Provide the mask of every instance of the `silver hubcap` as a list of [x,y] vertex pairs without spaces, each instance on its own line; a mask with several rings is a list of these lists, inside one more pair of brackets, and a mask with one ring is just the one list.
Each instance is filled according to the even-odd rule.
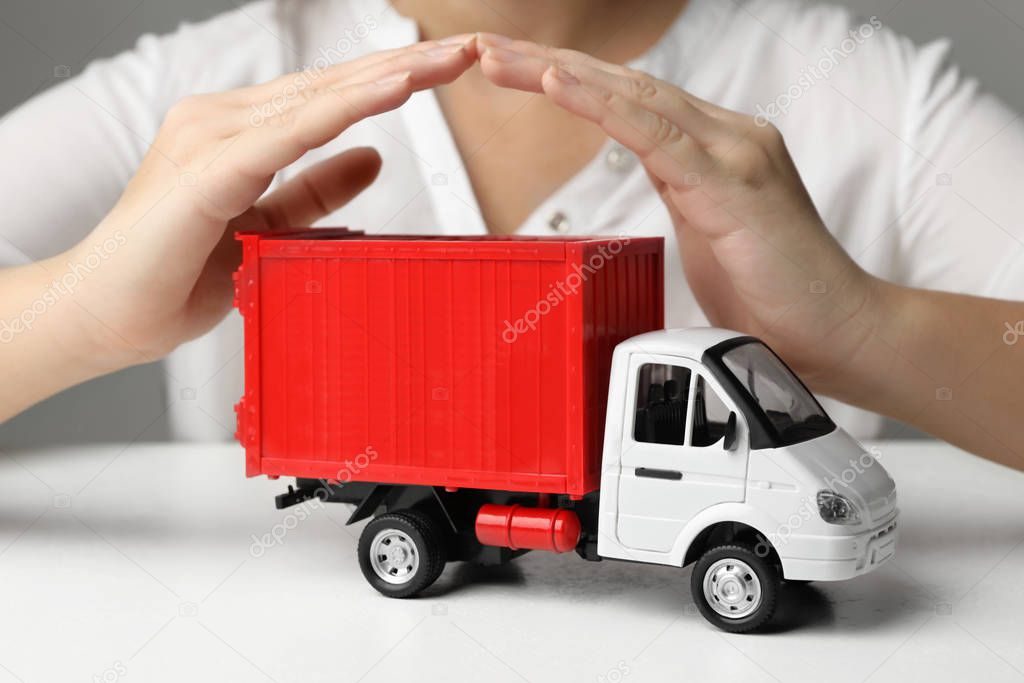
[[749,615],[759,607],[762,596],[760,583],[756,574],[750,566],[744,562],[736,559],[728,558],[715,562],[706,572],[703,581],[704,596],[707,602],[716,613],[727,618],[738,619]]
[[385,529],[377,533],[371,544],[370,553],[371,566],[378,577],[391,584],[402,584],[408,582],[416,574],[419,564],[419,557],[415,545],[406,533],[396,529]]

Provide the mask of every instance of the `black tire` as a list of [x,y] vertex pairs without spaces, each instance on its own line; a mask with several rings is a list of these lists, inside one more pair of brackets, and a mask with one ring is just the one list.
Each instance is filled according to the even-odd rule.
[[[414,596],[434,583],[444,569],[446,558],[444,533],[437,523],[428,515],[420,511],[409,510],[379,515],[364,528],[359,540],[358,555],[361,570],[368,583],[385,596],[395,598],[406,598]],[[396,549],[391,557],[381,551],[393,545]]]
[[[774,613],[781,582],[779,570],[771,561],[758,555],[751,546],[737,543],[720,545],[707,550],[695,564],[691,577],[691,592],[694,601],[703,616],[712,624],[729,633],[740,633],[752,631],[768,623]],[[708,579],[710,598],[705,591],[705,579]]]
[[442,574],[447,562],[449,555],[449,535],[450,528],[445,526],[429,514],[420,510],[409,510],[404,513],[420,519],[423,525],[428,526],[433,530],[440,554],[440,558],[431,574],[431,578],[426,586],[432,585]]

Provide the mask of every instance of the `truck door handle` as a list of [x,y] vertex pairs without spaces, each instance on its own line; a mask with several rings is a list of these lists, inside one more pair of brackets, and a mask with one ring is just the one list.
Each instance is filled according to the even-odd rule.
[[681,480],[683,476],[682,472],[674,470],[657,469],[653,468],[637,467],[634,474],[639,477],[673,480]]

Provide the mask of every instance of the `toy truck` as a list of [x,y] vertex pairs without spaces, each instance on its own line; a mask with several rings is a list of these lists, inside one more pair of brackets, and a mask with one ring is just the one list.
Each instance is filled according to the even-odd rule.
[[894,482],[875,458],[833,422],[805,386],[767,346],[751,337],[720,329],[663,329],[663,241],[659,239],[368,236],[344,229],[308,230],[239,234],[244,258],[236,276],[236,304],[245,319],[245,391],[235,410],[248,476],[296,477],[296,484],[276,498],[279,509],[318,497],[355,506],[348,524],[372,518],[362,530],[357,555],[365,579],[383,595],[402,599],[420,593],[438,578],[447,562],[502,563],[531,550],[575,553],[589,561],[612,559],[692,568],[691,597],[707,620],[730,633],[755,629],[770,620],[783,581],[844,580],[873,570],[894,555],[898,511]]

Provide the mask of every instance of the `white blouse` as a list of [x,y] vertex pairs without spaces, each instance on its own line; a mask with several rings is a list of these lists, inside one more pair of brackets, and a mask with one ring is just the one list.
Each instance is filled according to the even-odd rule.
[[[919,48],[871,18],[860,21],[839,8],[808,6],[794,0],[693,1],[636,66],[724,107],[770,118],[784,133],[792,155],[823,218],[845,248],[869,272],[903,284],[1003,298],[1024,299],[1024,229],[1020,182],[1024,179],[1024,121],[948,63],[949,45],[943,40]],[[0,180],[6,212],[0,231],[0,266],[20,263],[57,253],[81,239],[111,208],[140,161],[170,105],[187,94],[225,90],[259,82],[323,60],[338,61],[417,41],[417,27],[382,0],[263,0],[160,37],[143,36],[134,50],[102,62],[46,91],[0,120]],[[456,147],[433,93],[425,91],[398,110],[363,122],[282,172],[282,179],[349,146],[373,145],[385,160],[379,181],[349,205],[319,223],[345,225],[371,233],[484,234],[487,230]],[[666,318],[668,327],[707,324],[685,280],[669,216],[633,156],[611,140],[588,165],[532,212],[519,234],[659,234],[666,238]],[[180,439],[230,439],[234,431],[233,405],[242,392],[241,319],[234,313],[209,334],[178,349],[165,361],[173,432]],[[856,436],[871,437],[881,426],[880,417],[831,401],[824,401],[832,416]],[[992,329],[996,343],[1006,330]]]

